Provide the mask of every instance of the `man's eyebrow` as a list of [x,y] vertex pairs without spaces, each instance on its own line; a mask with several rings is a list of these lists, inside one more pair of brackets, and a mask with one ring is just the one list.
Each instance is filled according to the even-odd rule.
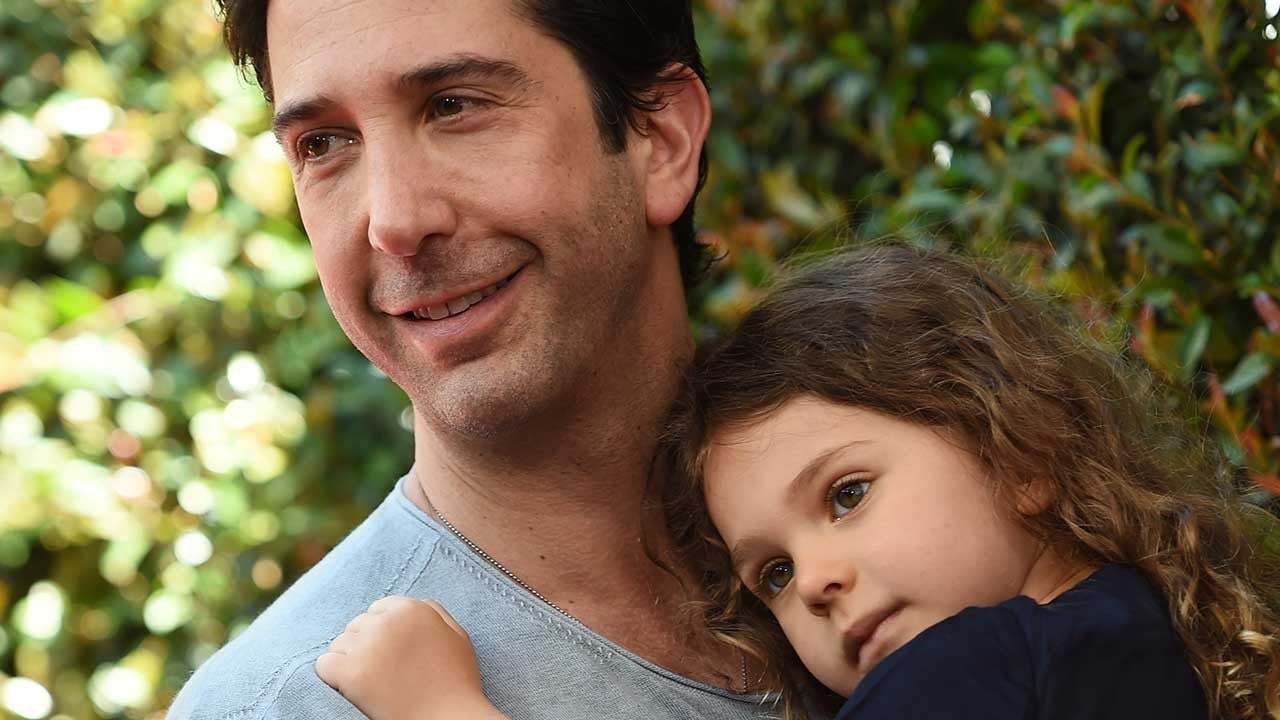
[[[461,79],[485,79],[502,81],[518,89],[531,85],[534,81],[522,70],[511,62],[472,54],[456,54],[413,69],[401,75],[397,86],[404,91]],[[278,141],[283,139],[290,127],[332,110],[338,103],[325,94],[287,104],[275,113],[272,123],[272,130]]]
[[277,140],[283,144],[283,139],[288,130],[292,126],[325,113],[335,107],[337,103],[331,98],[322,95],[313,98],[292,102],[280,109],[273,115],[272,130]]
[[789,502],[793,501],[807,487],[812,483],[814,478],[824,466],[836,456],[849,449],[857,446],[871,444],[869,440],[855,440],[848,443],[832,447],[815,456],[805,467],[801,469],[791,481],[786,492],[786,497]]
[[436,85],[446,82],[461,79],[484,79],[501,81],[518,88],[523,88],[533,83],[532,79],[516,65],[508,61],[472,54],[462,53],[449,56],[406,72],[400,77],[399,86],[405,89]]

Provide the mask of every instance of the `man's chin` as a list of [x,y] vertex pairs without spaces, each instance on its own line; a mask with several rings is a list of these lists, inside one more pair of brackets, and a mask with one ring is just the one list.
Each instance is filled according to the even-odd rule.
[[416,383],[412,388],[401,385],[412,401],[421,421],[428,430],[475,440],[496,440],[517,434],[527,436],[532,423],[536,422],[553,403],[550,379],[508,377],[496,372],[463,373],[459,372],[435,382]]

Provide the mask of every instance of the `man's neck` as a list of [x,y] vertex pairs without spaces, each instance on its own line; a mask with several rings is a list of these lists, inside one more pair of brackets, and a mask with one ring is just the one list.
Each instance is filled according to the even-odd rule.
[[716,651],[692,650],[688,637],[679,635],[678,618],[695,582],[672,560],[658,503],[649,501],[661,486],[651,474],[659,430],[677,378],[672,376],[666,393],[643,393],[630,403],[608,402],[597,408],[538,424],[558,429],[553,448],[544,445],[541,452],[502,454],[489,450],[468,453],[439,439],[419,422],[415,466],[405,490],[409,498],[434,518],[442,516],[466,539],[490,555],[521,582],[604,637],[668,669],[710,683],[737,687],[725,675],[737,665],[738,656],[714,657]]
[[[647,515],[640,509],[649,503],[624,506],[616,501],[622,492],[585,505],[578,498],[564,503],[552,492],[515,491],[504,503],[492,502],[502,493],[440,493],[431,478],[423,478],[416,467],[404,489],[408,497],[438,521],[442,515],[464,541],[485,551],[516,580],[600,635],[655,664],[692,679],[735,690],[740,689],[740,654],[708,642],[693,643],[682,627],[682,612],[697,581],[674,561],[667,544],[663,525],[655,509]],[[450,511],[436,504],[453,501]]]
[[531,586],[544,586],[570,604],[581,605],[637,582],[652,564],[644,557],[645,503],[656,440],[668,398],[659,395],[647,408],[643,402],[609,403],[529,424],[555,431],[546,437],[530,437],[534,432],[521,433],[522,437],[483,443],[450,442],[418,423],[411,498],[430,512],[438,512],[474,543],[489,552]]

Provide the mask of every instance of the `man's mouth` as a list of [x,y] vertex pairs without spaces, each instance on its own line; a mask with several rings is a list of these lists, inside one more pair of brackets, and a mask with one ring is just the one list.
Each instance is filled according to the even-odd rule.
[[504,287],[514,276],[514,274],[494,284],[440,304],[434,304],[415,309],[400,316],[407,319],[418,320],[439,321],[462,314],[481,303]]

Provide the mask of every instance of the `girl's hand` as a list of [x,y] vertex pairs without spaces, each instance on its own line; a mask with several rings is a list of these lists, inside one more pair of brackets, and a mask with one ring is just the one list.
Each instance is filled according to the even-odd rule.
[[356,617],[316,661],[317,675],[373,720],[429,720],[433,718],[504,718],[484,697],[475,653],[465,631],[437,602],[390,595],[374,602],[366,612]]

